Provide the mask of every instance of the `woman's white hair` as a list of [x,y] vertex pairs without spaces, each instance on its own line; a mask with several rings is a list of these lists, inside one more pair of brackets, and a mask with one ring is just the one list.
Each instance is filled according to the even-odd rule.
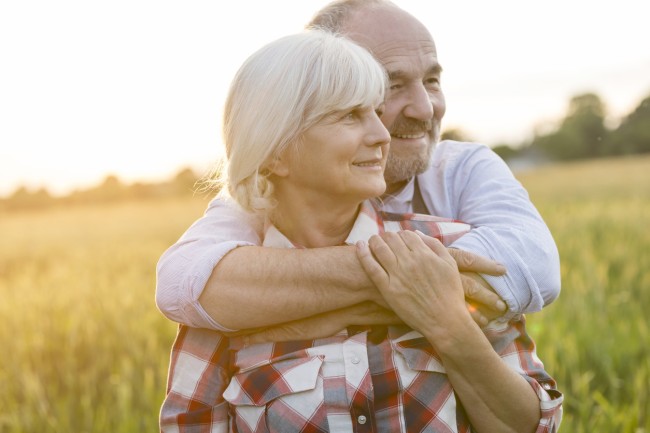
[[383,68],[366,50],[341,36],[322,30],[310,30],[284,37],[265,46],[249,57],[240,68],[231,84],[224,111],[223,132],[227,161],[221,172],[222,192],[226,192],[245,209],[250,211],[267,212],[274,207],[273,185],[269,178],[272,162],[291,146],[297,146],[304,132],[324,117],[337,111],[358,107],[378,106],[383,101],[387,80]]

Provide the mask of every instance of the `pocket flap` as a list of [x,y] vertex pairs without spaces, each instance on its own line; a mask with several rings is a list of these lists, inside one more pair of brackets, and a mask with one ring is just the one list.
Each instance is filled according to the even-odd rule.
[[244,405],[263,406],[272,400],[281,396],[314,389],[317,384],[318,377],[323,361],[321,356],[305,358],[291,359],[264,365],[248,371],[237,374],[232,378],[223,396],[225,400],[234,405]]
[[402,355],[410,369],[417,371],[446,373],[445,369],[438,354],[428,341],[418,332],[412,331],[405,335],[394,340],[396,351]]

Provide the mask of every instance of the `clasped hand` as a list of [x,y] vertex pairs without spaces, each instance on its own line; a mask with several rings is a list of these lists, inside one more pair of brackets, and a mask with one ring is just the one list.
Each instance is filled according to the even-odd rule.
[[[501,316],[506,310],[505,304],[478,273],[499,276],[506,272],[502,266],[489,259],[461,250],[445,247],[437,240],[420,233],[400,232],[374,236],[366,243],[357,244],[357,254],[366,272],[380,291],[380,302],[367,302],[270,327],[251,329],[226,334],[232,337],[242,337],[247,344],[321,338],[334,334],[347,326],[356,325],[395,325],[407,323],[416,329],[423,325],[413,326],[414,318],[410,312],[415,309],[425,319],[436,311],[449,312],[448,306],[465,306],[476,323],[482,326],[492,319]],[[401,295],[384,293],[390,289],[391,281],[396,291],[400,281],[400,290],[410,292],[404,300]],[[436,290],[428,294],[435,285]],[[382,259],[386,264],[386,269],[382,264]]]
[[484,326],[490,320],[500,316],[506,311],[506,305],[477,272],[498,276],[505,273],[505,268],[489,259],[456,249],[447,249],[436,239],[417,232],[402,231],[397,233],[386,233],[372,237],[367,243],[361,241],[357,246],[357,253],[364,269],[369,277],[378,288],[387,304],[407,323],[406,315],[417,312],[425,312],[425,316],[432,315],[442,317],[452,308],[463,304],[458,301],[464,296],[467,300],[466,305],[473,319],[480,325]]

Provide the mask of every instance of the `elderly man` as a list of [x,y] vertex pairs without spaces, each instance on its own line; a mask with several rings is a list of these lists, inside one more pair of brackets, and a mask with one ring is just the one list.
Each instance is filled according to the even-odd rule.
[[[383,0],[345,0],[331,3],[315,15],[308,27],[320,27],[343,34],[368,49],[386,69],[391,80],[381,120],[392,135],[386,175],[388,189],[382,198],[385,211],[428,213],[464,221],[475,229],[452,245],[450,250],[464,274],[463,287],[475,320],[482,325],[499,315],[507,320],[521,313],[538,311],[557,297],[560,289],[559,258],[552,236],[522,187],[502,161],[484,145],[444,141],[436,145],[445,108],[440,79],[441,69],[434,42],[426,28],[415,18],[391,3]],[[169,319],[191,326],[226,331],[265,327],[310,317],[298,326],[286,325],[266,329],[265,337],[284,339],[309,338],[327,322],[329,331],[365,320],[368,324],[385,320],[386,312],[374,303],[382,303],[381,297],[361,266],[353,247],[338,247],[309,250],[269,250],[260,247],[261,219],[226,204],[217,197],[205,213],[161,258],[158,268],[157,305]],[[504,274],[493,262],[502,263],[508,271]],[[321,321],[323,312],[333,312]]]

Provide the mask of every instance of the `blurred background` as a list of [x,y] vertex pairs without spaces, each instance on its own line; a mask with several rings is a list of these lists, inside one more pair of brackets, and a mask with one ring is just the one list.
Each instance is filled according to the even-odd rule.
[[[187,166],[201,174],[221,154],[220,129],[222,107],[231,78],[246,57],[272,39],[298,31],[327,0],[240,1],[236,2],[125,0],[106,2],[77,0],[0,2],[0,136],[0,197],[6,197],[22,186],[30,190],[45,188],[51,195],[60,195],[99,184],[109,173],[126,182],[166,180]],[[636,138],[648,114],[647,99],[650,95],[650,51],[644,47],[650,38],[649,3],[636,1],[549,0],[536,6],[512,0],[467,2],[398,0],[398,4],[418,17],[432,32],[444,70],[443,82],[448,108],[443,126],[456,137],[478,141],[497,148],[522,150],[532,144],[549,158],[575,158],[649,151]],[[557,131],[563,140],[545,139]]]
[[[110,2],[61,0],[55,1],[0,2],[0,291],[0,342],[8,356],[0,364],[0,432],[126,432],[155,430],[164,393],[168,355],[177,328],[159,313],[154,305],[155,267],[158,258],[205,209],[211,194],[197,191],[197,182],[222,154],[219,131],[222,104],[231,78],[246,57],[269,40],[298,31],[326,1],[241,2],[118,0]],[[536,5],[513,1],[471,2],[395,0],[429,27],[437,44],[448,108],[442,127],[446,138],[484,142],[503,157],[526,188],[555,236],[562,259],[563,293],[555,303],[527,319],[541,357],[566,396],[563,432],[650,432],[650,326],[645,309],[650,303],[650,124],[650,28],[647,24],[650,6],[636,0],[563,2],[552,0]]]

